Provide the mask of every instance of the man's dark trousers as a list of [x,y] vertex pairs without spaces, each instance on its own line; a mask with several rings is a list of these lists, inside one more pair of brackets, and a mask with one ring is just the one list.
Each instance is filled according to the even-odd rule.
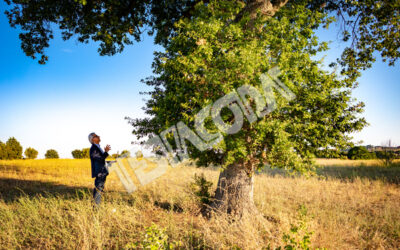
[[104,186],[108,173],[105,166],[106,163],[105,160],[107,158],[108,154],[107,152],[104,152],[98,147],[94,144],[93,143],[90,149],[90,154],[92,173],[92,178],[95,178],[95,187],[93,191],[93,197],[95,201],[95,206],[99,205],[101,201],[101,194],[104,190]]
[[106,179],[106,178],[108,174],[105,170],[103,172],[99,173],[95,179],[95,187],[93,191],[93,197],[96,205],[97,207],[100,203],[101,201],[101,193],[103,192]]

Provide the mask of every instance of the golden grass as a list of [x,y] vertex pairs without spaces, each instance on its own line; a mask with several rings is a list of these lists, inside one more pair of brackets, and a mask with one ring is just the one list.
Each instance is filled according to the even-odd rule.
[[[310,230],[315,232],[311,238],[312,246],[333,249],[400,249],[400,186],[394,181],[386,181],[385,178],[375,180],[368,174],[363,176],[361,171],[352,172],[352,178],[344,178],[328,171],[320,173],[326,178],[317,177],[308,179],[301,177],[292,178],[281,175],[258,174],[255,180],[255,202],[259,211],[268,219],[263,221],[246,220],[230,224],[221,216],[208,220],[198,215],[199,205],[196,197],[189,187],[194,173],[204,173],[207,178],[212,181],[215,189],[218,177],[218,171],[211,169],[201,169],[187,166],[171,169],[162,177],[131,194],[127,194],[113,172],[106,180],[106,190],[101,209],[94,213],[92,209],[92,193],[93,181],[91,177],[89,160],[58,160],[34,160],[0,161],[0,248],[74,248],[85,249],[122,248],[129,243],[144,240],[143,230],[153,223],[165,229],[171,241],[181,242],[181,248],[198,249],[230,249],[236,246],[243,249],[260,249],[269,245],[275,247],[284,245],[281,237],[290,230],[290,225],[298,222],[297,216],[299,205],[308,207],[308,223]],[[332,167],[340,166],[339,170],[349,171],[360,168],[360,163],[319,160],[321,165]],[[391,168],[389,172],[382,172],[388,179],[392,180],[393,174],[399,176],[400,168]],[[369,162],[368,169],[381,168]],[[352,165],[344,169],[345,164]],[[348,172],[344,172],[344,176],[348,177]]]
[[[346,167],[353,166],[371,166],[375,167],[378,166],[382,166],[383,168],[383,164],[382,161],[376,159],[370,160],[357,160],[339,159],[316,159],[316,163],[322,166],[342,166]],[[394,161],[395,164],[399,164],[400,160],[399,159]]]

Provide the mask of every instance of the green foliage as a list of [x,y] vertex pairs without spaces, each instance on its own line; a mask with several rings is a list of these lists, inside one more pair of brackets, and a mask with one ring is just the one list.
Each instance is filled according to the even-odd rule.
[[26,157],[26,158],[31,159],[36,159],[38,154],[38,151],[33,148],[29,147],[24,151],[24,153]]
[[283,235],[283,240],[285,244],[284,249],[310,249],[310,245],[311,243],[310,239],[312,235],[315,232],[309,231],[308,232],[307,221],[307,209],[306,207],[302,205],[299,209],[299,220],[297,224],[291,224],[290,232]]
[[382,150],[384,151],[378,151],[376,152],[376,156],[384,165],[384,166],[388,167],[393,165],[394,164],[394,160],[398,157],[397,156],[394,151],[386,150]]
[[62,35],[63,40],[67,40],[76,34],[79,42],[87,43],[89,40],[98,41],[100,46],[98,50],[101,55],[112,55],[122,51],[126,45],[132,44],[132,38],[139,42],[141,33],[140,29],[144,24],[145,20],[145,8],[148,1],[135,0],[131,1],[90,1],[88,5],[86,1],[41,1],[36,3],[16,0],[11,1],[5,0],[9,4],[13,3],[12,8],[6,12],[12,27],[19,25],[24,32],[19,35],[22,43],[22,48],[26,55],[34,59],[37,57],[37,54],[41,55],[39,63],[43,64],[48,60],[48,56],[44,54],[44,49],[49,47],[49,42],[53,37],[52,23],[57,25]]
[[83,148],[82,151],[82,158],[90,158],[90,148]]
[[195,174],[193,178],[194,180],[195,181],[191,183],[190,186],[195,195],[198,197],[201,204],[210,204],[210,200],[211,196],[209,190],[213,183],[209,181],[205,178],[205,177],[203,173],[200,175]]
[[3,160],[8,158],[7,147],[6,149],[6,144],[0,141],[0,160]]
[[5,145],[7,155],[6,159],[22,159],[22,151],[23,151],[22,147],[18,141],[13,137],[10,137],[7,141]]
[[182,243],[176,241],[170,242],[169,239],[167,232],[166,234],[166,229],[160,229],[156,224],[152,223],[151,227],[146,228],[143,238],[140,242],[132,243],[127,244],[124,248],[125,249],[148,249],[152,250],[165,249],[173,249],[180,246],[181,244]]
[[58,159],[59,157],[58,153],[57,151],[53,149],[50,149],[46,151],[45,156],[46,159]]
[[85,148],[81,150],[77,149],[73,150],[71,153],[74,159],[77,159],[90,158],[90,148]]
[[390,65],[394,65],[400,55],[400,45],[398,37],[400,30],[399,19],[400,1],[385,0],[369,1],[357,1],[353,0],[333,1],[328,1],[327,10],[335,12],[339,18],[338,21],[342,23],[343,27],[342,32],[342,40],[350,45],[343,51],[341,58],[338,61],[343,68],[341,73],[347,76],[350,81],[360,76],[360,71],[371,67],[373,62],[375,62],[376,52],[380,52],[383,61],[388,61]]
[[356,146],[352,148],[351,148],[348,153],[347,155],[349,159],[353,160],[366,159],[375,159],[376,157],[375,153],[374,152],[370,152],[365,148],[367,147],[360,146]]
[[[286,245],[275,248],[275,250],[283,250],[281,249],[289,250],[300,249],[307,250],[311,249],[311,237],[314,233],[313,231],[309,231],[307,223],[308,223],[308,218],[307,209],[304,205],[300,205],[298,212],[298,220],[296,224],[291,224],[290,231],[284,234],[282,238],[283,242]],[[317,249],[327,249],[325,248],[314,248]],[[271,249],[269,246],[267,249]]]
[[318,150],[315,154],[316,157],[319,158],[334,158],[347,159],[347,153],[345,152],[334,149],[321,149],[323,150]]
[[[272,166],[305,173],[314,169],[312,158],[319,148],[333,147],[342,150],[352,145],[348,134],[362,129],[366,123],[363,118],[357,118],[363,110],[364,103],[354,103],[351,98],[351,90],[347,88],[349,83],[335,73],[322,70],[321,62],[311,59],[316,53],[327,49],[326,43],[319,43],[313,28],[326,22],[328,16],[319,10],[311,11],[300,5],[289,5],[281,10],[275,18],[264,19],[260,17],[254,21],[255,29],[249,29],[246,17],[236,23],[231,20],[241,11],[241,5],[236,1],[212,1],[207,5],[197,4],[191,19],[182,19],[176,22],[175,27],[176,31],[165,46],[165,52],[157,52],[153,66],[155,75],[143,81],[155,89],[147,94],[151,96],[144,109],[151,118],[129,120],[134,127],[133,133],[139,138],[158,134],[180,121],[193,129],[195,116],[199,111],[219,98],[245,84],[253,86],[262,93],[260,75],[277,66],[282,70],[279,79],[295,93],[296,98],[289,102],[276,92],[276,109],[266,116],[251,124],[246,119],[241,130],[235,134],[223,134],[225,139],[211,149],[199,152],[192,144],[187,145],[189,156],[203,166],[214,164],[225,167],[236,162],[243,162],[243,165],[263,168],[267,162]],[[233,114],[228,110],[222,110],[222,119],[228,123],[234,120]],[[207,132],[211,134],[219,131],[210,120],[206,125]],[[166,135],[171,145],[175,148],[174,135],[170,133]]]
[[82,150],[76,149],[71,152],[71,153],[74,159],[82,159],[83,157],[83,155]]
[[[126,45],[133,44],[132,40],[139,42],[142,34],[146,29],[150,35],[155,34],[155,43],[165,46],[169,43],[169,38],[178,31],[176,23],[183,18],[191,18],[195,15],[194,6],[200,3],[206,3],[210,1],[192,0],[175,1],[171,0],[161,1],[150,0],[112,1],[36,1],[4,0],[10,5],[10,9],[5,12],[12,27],[18,27],[20,31],[21,47],[26,55],[35,59],[37,55],[41,56],[39,62],[43,64],[49,59],[44,50],[49,46],[50,40],[54,38],[53,29],[61,30],[63,40],[68,40],[75,34],[79,42],[87,43],[91,40],[99,43],[98,52],[102,55],[112,55],[123,51]],[[324,0],[301,0],[289,2],[272,18],[299,21],[283,10],[292,8],[314,12],[318,11],[340,18],[328,18],[321,25],[327,28],[332,21],[340,22],[342,27],[342,41],[352,41],[347,46],[338,62],[344,67],[343,74],[350,76],[350,81],[359,75],[359,70],[370,67],[375,58],[373,53],[378,50],[384,60],[389,60],[389,65],[393,65],[400,54],[397,34],[399,33],[398,14],[400,7],[399,1],[384,0],[374,1]],[[255,9],[253,1],[239,1],[244,4],[236,6],[238,10],[234,16],[230,16],[231,21],[248,20],[255,16],[262,6]],[[275,14],[283,1],[268,1],[274,10],[272,14],[268,11],[261,13],[268,17]],[[310,28],[316,30],[321,26],[317,24]]]

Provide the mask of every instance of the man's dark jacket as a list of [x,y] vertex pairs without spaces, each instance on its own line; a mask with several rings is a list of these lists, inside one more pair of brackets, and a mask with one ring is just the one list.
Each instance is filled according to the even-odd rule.
[[92,178],[93,178],[97,177],[98,174],[103,172],[106,171],[105,166],[105,159],[107,158],[108,154],[107,152],[102,153],[98,147],[94,144],[93,143],[90,149],[91,168],[92,170]]

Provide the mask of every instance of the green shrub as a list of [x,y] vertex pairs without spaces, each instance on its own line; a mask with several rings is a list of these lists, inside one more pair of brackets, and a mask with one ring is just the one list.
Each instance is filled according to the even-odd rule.
[[[280,250],[284,249],[287,250],[300,249],[307,250],[311,249],[311,237],[314,233],[313,231],[309,231],[307,223],[308,219],[307,209],[304,205],[300,205],[298,212],[298,222],[295,224],[291,224],[289,232],[285,233],[282,238],[283,242],[286,245],[275,248],[275,250]],[[271,249],[268,245],[267,250]],[[321,248],[315,248],[320,250]],[[323,249],[327,248],[322,248]]]
[[13,137],[10,137],[7,141],[5,145],[6,157],[5,159],[22,159],[22,153],[23,149],[19,142]]
[[82,158],[86,158],[86,159],[90,158],[90,148],[83,148],[82,151]]
[[76,149],[73,151],[71,153],[74,159],[77,159],[90,158],[90,148],[83,148],[82,150]]
[[375,153],[371,152],[368,151],[365,147],[361,146],[356,146],[352,148],[351,148],[348,153],[347,155],[349,159],[353,160],[366,159],[375,159],[376,157]]
[[153,222],[151,227],[146,228],[143,238],[140,242],[132,243],[125,245],[124,249],[149,249],[153,250],[164,249],[173,249],[180,246],[181,242],[174,241],[170,243],[168,235],[165,228],[161,229],[155,224]]
[[0,160],[3,160],[8,158],[8,154],[6,148],[6,144],[0,141]]
[[394,163],[394,161],[397,157],[394,151],[389,151],[386,150],[382,151],[377,151],[376,154],[377,158],[382,162],[384,166],[389,167],[387,166],[392,166]]
[[210,200],[211,196],[209,192],[209,190],[213,183],[209,181],[208,182],[204,175],[203,172],[200,176],[196,174],[193,176],[194,182],[191,183],[190,186],[195,195],[199,198],[199,201],[203,204],[210,204]]
[[26,158],[31,159],[36,159],[38,154],[38,151],[33,148],[29,147],[25,150],[25,152],[24,153],[26,157]]
[[45,155],[46,160],[47,159],[58,159],[59,157],[58,153],[57,151],[53,149],[48,149]]
[[71,152],[71,153],[74,159],[81,159],[83,158],[83,154],[81,150],[77,149],[76,149]]

